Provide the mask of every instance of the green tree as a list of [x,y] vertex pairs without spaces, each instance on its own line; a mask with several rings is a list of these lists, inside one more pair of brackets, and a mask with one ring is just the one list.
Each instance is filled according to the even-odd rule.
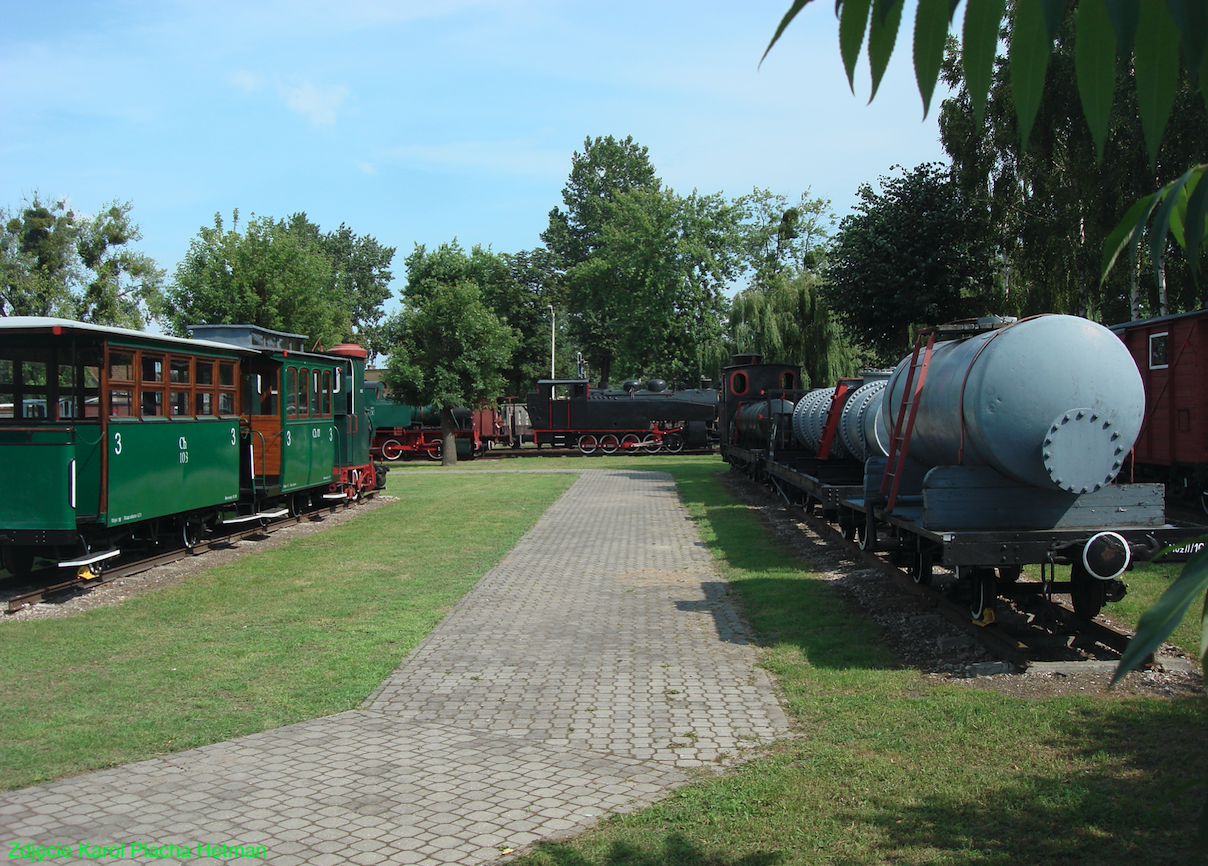
[[[571,315],[584,311],[599,315],[597,342],[606,341],[612,358],[609,368],[601,368],[604,378],[618,365],[631,375],[643,376],[654,373],[685,380],[713,374],[724,354],[722,337],[725,303],[722,290],[740,274],[739,221],[743,213],[720,194],[679,196],[667,187],[635,189],[617,194],[603,210],[605,217],[592,258],[570,269],[567,275]],[[612,288],[606,307],[598,291],[602,285]]]
[[996,303],[989,286],[992,280],[989,246],[971,215],[970,202],[940,164],[928,163],[894,177],[881,177],[879,194],[868,184],[861,185],[855,212],[842,220],[827,266],[825,296],[855,337],[870,347],[880,362],[895,363],[910,346],[912,328],[990,312]]
[[141,232],[130,217],[131,203],[112,202],[100,213],[90,218],[67,209],[63,200],[47,205],[36,196],[17,215],[0,214],[0,315],[58,316],[92,323],[142,329],[161,308],[163,272],[150,257],[131,248],[130,244],[141,239]]
[[332,291],[347,311],[355,339],[374,355],[383,350],[381,329],[385,314],[383,304],[393,296],[390,287],[393,276],[390,268],[397,248],[383,246],[372,236],[356,234],[343,223],[334,231],[324,233],[317,224],[312,223],[304,211],[291,216],[286,222],[289,232],[315,242],[327,257],[331,266]]
[[556,301],[554,284],[556,277],[551,254],[542,250],[511,255],[495,253],[477,244],[467,253],[455,239],[432,250],[418,243],[405,262],[408,279],[405,296],[417,300],[445,284],[472,281],[480,290],[483,303],[502,322],[517,331],[518,343],[503,372],[506,386],[490,397],[494,398],[506,393],[519,396],[527,393],[547,368],[549,338],[548,305]]
[[[634,142],[631,135],[623,140],[608,137],[586,138],[583,152],[574,152],[570,175],[562,193],[564,208],[551,209],[548,228],[541,235],[542,242],[556,258],[559,271],[566,275],[572,288],[568,302],[571,335],[577,340],[592,367],[607,381],[611,374],[613,363],[622,347],[616,336],[617,329],[633,314],[629,287],[618,281],[618,274],[597,260],[605,227],[614,215],[613,203],[618,195],[638,189],[657,190],[661,185],[648,156],[647,148]],[[576,268],[577,274],[572,281],[568,275]]]
[[[1145,312],[1160,314],[1196,305],[1196,294],[1184,256],[1168,256],[1162,271],[1166,284],[1160,288],[1149,269],[1120,269],[1102,282],[1101,249],[1129,205],[1152,190],[1161,178],[1183,173],[1208,147],[1208,117],[1192,103],[1198,100],[1185,75],[1176,96],[1176,109],[1151,167],[1137,104],[1136,68],[1130,58],[1118,66],[1110,122],[1111,133],[1100,161],[1078,101],[1073,40],[1075,14],[1068,13],[1059,32],[1027,149],[1020,139],[1008,65],[1001,57],[996,65],[982,123],[976,120],[968,89],[962,86],[959,55],[953,49],[944,65],[943,79],[958,92],[943,102],[940,115],[941,139],[952,160],[955,179],[989,216],[987,222],[996,243],[1008,306],[1003,311],[1027,314],[1045,311],[1075,313],[1110,322],[1138,317]],[[1014,21],[1016,3],[1010,3],[1008,22]],[[1002,38],[1011,38],[1008,26]]]
[[317,344],[329,346],[352,337],[352,319],[347,297],[341,294],[336,283],[330,258],[313,238],[289,228],[287,223],[267,217],[253,217],[241,233],[237,210],[228,229],[217,213],[212,226],[202,227],[175,272],[175,278],[169,290],[166,316],[175,334],[184,334],[190,324],[251,324],[276,330],[304,334]]
[[803,387],[824,387],[841,376],[854,375],[865,355],[853,347],[823,297],[823,280],[817,272],[803,268],[793,273],[785,273],[775,276],[769,285],[755,284],[734,296],[730,311],[729,330],[736,352],[757,352],[770,360],[801,366],[804,376]]
[[471,279],[459,279],[452,281],[427,281],[421,291],[406,294],[406,307],[386,328],[391,335],[390,358],[383,381],[400,402],[418,405],[435,405],[440,408],[442,431],[442,463],[453,466],[456,462],[453,409],[460,406],[472,406],[497,397],[503,390],[505,381],[502,371],[509,363],[518,340],[514,330],[502,322],[487,308],[478,285]]
[[836,220],[828,200],[810,196],[809,190],[801,194],[797,203],[791,204],[786,196],[756,187],[752,192],[735,200],[735,206],[743,211],[741,257],[750,274],[749,283],[752,288],[768,288],[801,270],[818,271],[825,260],[830,235]]

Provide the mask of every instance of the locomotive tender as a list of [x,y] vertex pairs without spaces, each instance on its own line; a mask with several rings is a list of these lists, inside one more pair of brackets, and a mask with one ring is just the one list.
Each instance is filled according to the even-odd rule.
[[352,498],[379,485],[384,473],[370,460],[371,419],[361,396],[366,352],[358,346],[343,345],[326,352],[304,352],[305,337],[244,325],[195,326],[187,340],[52,318],[14,317],[0,319],[0,490],[0,561],[10,574],[27,575],[38,558],[91,575],[130,544],[154,545],[173,535],[190,548],[219,526],[262,522],[325,500]]
[[[992,318],[931,329],[926,349],[921,344],[891,372],[873,372],[809,394],[794,390],[800,373],[792,366],[763,364],[757,356],[742,357],[724,372],[721,410],[722,458],[777,488],[789,500],[815,508],[868,551],[886,545],[902,560],[917,583],[930,582],[935,564],[951,567],[968,593],[972,618],[983,625],[993,622],[999,591],[1040,591],[1042,584],[1017,584],[1024,564],[1041,564],[1051,589],[1070,592],[1076,613],[1088,620],[1126,591],[1119,578],[1133,560],[1154,557],[1164,541],[1176,541],[1189,533],[1166,523],[1164,492],[1161,484],[1113,484],[1140,430],[1146,394],[1128,351],[1108,329],[1078,317],[1049,315],[1017,321]],[[1070,565],[1069,583],[1053,583],[1055,565]]]

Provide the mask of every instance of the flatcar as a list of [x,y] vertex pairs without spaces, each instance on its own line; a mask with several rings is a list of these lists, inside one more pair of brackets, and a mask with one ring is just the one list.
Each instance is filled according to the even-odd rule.
[[358,394],[363,381],[364,349],[342,345],[329,352],[305,352],[304,337],[250,326],[194,326],[189,340],[51,318],[12,317],[0,319],[0,412],[0,561],[10,574],[25,575],[39,559],[87,575],[132,546],[153,547],[176,539],[190,547],[222,526],[264,521],[323,501],[354,497],[379,485],[383,473],[369,457],[370,418]]
[[535,442],[539,446],[576,447],[584,454],[667,450],[673,453],[712,446],[716,438],[717,391],[710,388],[668,390],[664,380],[651,379],[643,386],[634,380],[621,390],[594,389],[587,379],[547,379],[538,381],[537,390],[527,395],[526,404]]
[[[1195,532],[1166,522],[1163,486],[1150,483],[1112,484],[1140,430],[1145,397],[1136,368],[1124,347],[1107,329],[1081,318],[1053,315],[1016,321],[990,318],[930,329],[913,353],[894,369],[838,382],[835,388],[809,392],[794,391],[797,369],[748,356],[724,372],[722,399],[723,459],[773,486],[792,502],[815,508],[868,551],[884,547],[904,561],[916,582],[930,582],[935,565],[952,567],[969,600],[971,617],[982,625],[992,624],[1000,591],[1024,591],[1017,582],[1025,564],[1040,564],[1046,571],[1049,590],[1070,592],[1076,613],[1088,620],[1127,590],[1119,578],[1133,561],[1152,558],[1165,542],[1184,538]],[[1070,565],[1069,583],[1055,583],[1055,566]]]
[[1111,327],[1132,355],[1144,383],[1146,399],[1143,425],[1131,456],[1131,464],[1125,471],[1135,479],[1165,482],[1169,496],[1198,505],[1208,512],[1208,386],[1208,309],[1124,323]]

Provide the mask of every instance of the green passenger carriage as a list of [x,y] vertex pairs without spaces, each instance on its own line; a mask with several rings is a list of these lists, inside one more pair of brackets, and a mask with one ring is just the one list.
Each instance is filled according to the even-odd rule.
[[38,558],[92,574],[129,544],[157,545],[174,536],[190,547],[223,525],[265,520],[329,500],[351,498],[376,485],[379,473],[368,458],[369,418],[357,398],[363,378],[364,350],[345,346],[335,353],[302,352],[304,338],[248,326],[195,327],[200,339],[185,339],[49,318],[15,317],[0,319],[0,486],[0,564],[11,574],[27,574]]

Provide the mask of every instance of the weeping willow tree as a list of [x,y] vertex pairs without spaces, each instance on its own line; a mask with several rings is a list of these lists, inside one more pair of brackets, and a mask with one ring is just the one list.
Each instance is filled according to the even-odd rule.
[[801,365],[803,374],[803,385],[807,387],[823,387],[841,376],[852,375],[861,365],[864,355],[848,341],[821,295],[819,277],[808,269],[779,277],[766,286],[755,286],[736,295],[731,305],[730,332],[736,352],[758,352],[769,361]]

